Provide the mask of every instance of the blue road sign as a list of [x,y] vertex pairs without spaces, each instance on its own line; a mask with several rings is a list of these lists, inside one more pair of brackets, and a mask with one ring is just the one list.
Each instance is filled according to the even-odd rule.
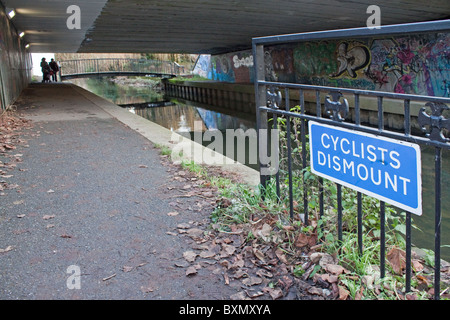
[[378,199],[415,214],[422,215],[421,153],[418,145],[410,143],[327,125],[309,121],[309,130],[311,171],[315,174]]

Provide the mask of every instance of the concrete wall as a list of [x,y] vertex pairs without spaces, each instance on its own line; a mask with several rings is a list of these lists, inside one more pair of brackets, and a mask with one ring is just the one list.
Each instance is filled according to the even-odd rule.
[[[357,40],[349,39],[334,41],[307,42],[266,48],[266,76],[267,80],[329,86],[333,86],[402,93],[436,96],[450,96],[450,34],[418,34],[410,36],[396,36],[379,39],[370,38]],[[207,73],[210,79],[237,83],[253,82],[253,60],[250,50],[227,54],[211,56],[209,68]]]
[[24,88],[30,83],[31,79],[32,65],[31,56],[24,47],[25,43],[20,38],[17,31],[14,26],[9,20],[4,8],[0,2],[0,110],[6,108],[14,102]]

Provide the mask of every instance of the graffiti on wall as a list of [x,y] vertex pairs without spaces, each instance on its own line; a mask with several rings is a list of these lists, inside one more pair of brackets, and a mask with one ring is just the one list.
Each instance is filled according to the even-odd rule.
[[373,62],[368,69],[366,73],[367,77],[373,81],[376,85],[376,90],[390,91],[401,93],[419,94],[437,96],[448,96],[448,90],[447,81],[450,75],[450,37],[447,33],[438,35],[430,35],[426,37],[403,37],[373,41],[371,48]]
[[[360,89],[435,96],[450,96],[450,34],[424,34],[411,36],[401,36],[379,39],[375,39],[308,42],[267,48],[264,55],[266,70],[266,80],[273,81],[290,82],[326,86],[334,86]],[[211,57],[211,74],[209,78],[214,80],[240,83],[253,81],[253,61],[251,50]]]
[[358,43],[350,43],[345,41],[338,44],[336,58],[338,62],[338,68],[337,72],[332,75],[332,77],[338,77],[344,75],[348,76],[352,78],[357,78],[357,71],[363,69],[369,65],[370,61],[370,53],[369,49],[365,46]]
[[204,54],[200,55],[193,70],[193,73],[202,77],[206,78],[210,78],[211,76],[211,57],[212,56]]
[[210,79],[219,81],[239,83],[251,83],[253,80],[253,57],[250,50],[239,52],[213,56],[211,58],[211,75]]
[[450,92],[450,86],[448,82],[450,74],[450,36],[446,34],[429,34],[406,37],[394,37],[383,39],[368,39],[364,42],[348,41],[338,42],[334,41],[311,43],[303,43],[296,46],[294,53],[296,82],[319,85],[348,87],[362,89],[402,93],[438,96],[448,96]]

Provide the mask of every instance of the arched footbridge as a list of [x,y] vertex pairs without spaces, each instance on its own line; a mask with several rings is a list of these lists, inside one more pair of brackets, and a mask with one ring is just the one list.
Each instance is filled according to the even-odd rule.
[[65,80],[75,78],[109,76],[144,76],[164,78],[172,78],[180,75],[185,74],[185,67],[181,66],[175,62],[158,60],[137,59],[115,58],[104,58],[102,59],[85,59],[60,61],[60,74],[61,80]]

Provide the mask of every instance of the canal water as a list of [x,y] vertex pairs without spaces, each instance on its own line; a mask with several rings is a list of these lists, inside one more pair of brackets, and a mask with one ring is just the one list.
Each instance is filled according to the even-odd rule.
[[[220,112],[213,106],[201,105],[189,101],[173,99],[164,96],[159,89],[159,81],[150,78],[143,84],[132,79],[122,79],[113,81],[107,78],[93,78],[72,80],[70,81],[112,102],[125,108],[134,113],[173,131],[193,137],[194,128],[195,124],[201,123],[201,130],[216,129],[223,132],[227,129],[241,129],[245,130],[256,127],[255,119],[241,114],[237,116]],[[412,243],[421,248],[434,250],[434,150],[430,148],[422,148],[423,216],[412,215],[414,227],[412,233]],[[442,172],[442,211],[441,234],[441,258],[450,261],[450,199],[449,195],[450,179],[450,152],[446,151],[443,155]],[[257,169],[257,165],[249,163],[244,164]],[[211,144],[211,141],[206,141],[204,145]],[[250,158],[247,149],[246,159]],[[224,138],[224,151],[226,142]]]

